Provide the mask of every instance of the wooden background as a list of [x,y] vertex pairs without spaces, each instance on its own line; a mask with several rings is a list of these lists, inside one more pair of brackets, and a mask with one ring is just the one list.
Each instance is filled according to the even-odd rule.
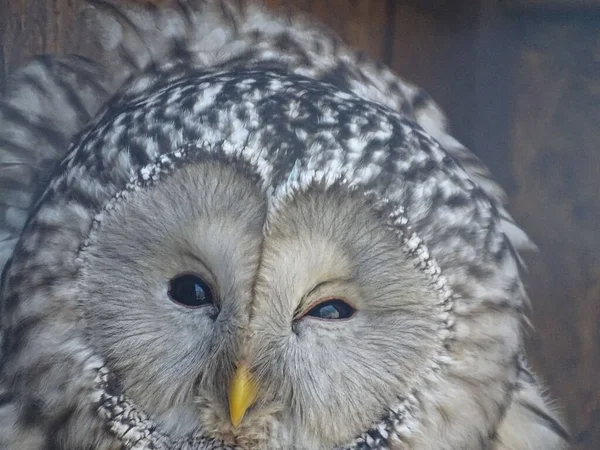
[[[551,390],[570,427],[576,450],[596,450],[600,449],[600,113],[600,0],[301,0],[268,0],[269,6],[301,9],[329,25],[351,44],[390,65],[403,76],[427,89],[448,113],[456,136],[474,150],[487,164],[509,193],[511,212],[537,243],[541,251],[528,259],[527,286],[532,299],[534,328],[529,340],[531,361]],[[71,31],[81,0],[0,0],[0,89],[7,73],[35,53],[76,51],[78,39]]]

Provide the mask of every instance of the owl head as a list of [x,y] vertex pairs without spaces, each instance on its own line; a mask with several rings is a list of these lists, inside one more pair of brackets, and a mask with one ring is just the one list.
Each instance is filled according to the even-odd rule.
[[[203,436],[243,448],[327,449],[351,443],[372,427],[377,442],[424,431],[424,408],[435,408],[426,416],[443,433],[438,421],[447,421],[467,434],[489,427],[491,417],[500,418],[507,387],[515,378],[514,360],[519,350],[519,318],[510,309],[499,317],[497,302],[521,302],[516,262],[494,216],[493,208],[430,137],[392,112],[312,80],[274,72],[241,72],[206,75],[192,71],[157,95],[154,89],[107,109],[74,147],[45,193],[8,270],[6,288],[16,296],[13,317],[29,302],[53,310],[26,328],[39,359],[69,357],[84,365],[82,387],[111,420],[131,428],[116,411],[124,409],[147,414],[156,429],[177,443]],[[438,256],[454,267],[444,272],[420,235],[436,240]],[[200,102],[213,98],[213,103],[197,112],[180,104],[191,97]],[[479,412],[470,421],[462,420],[457,402]],[[182,127],[167,121],[172,107],[182,119]],[[145,435],[141,429],[123,436],[135,443]],[[336,119],[319,127],[320,118],[326,111]],[[110,405],[124,394],[131,406]],[[451,419],[444,416],[444,406],[453,411]],[[160,129],[155,128],[156,117],[163,117]],[[185,123],[197,126],[190,135]],[[254,117],[252,125],[239,118]],[[460,321],[457,308],[468,318]],[[495,271],[499,260],[506,267]]]
[[[45,448],[250,450],[499,448],[533,429],[538,437],[557,424],[548,414],[543,423],[529,417],[527,432],[514,432],[525,412],[546,407],[522,359],[521,323],[525,295],[502,204],[441,142],[450,143],[449,137],[435,139],[410,117],[363,94],[368,91],[332,84],[330,78],[307,73],[304,66],[274,64],[266,55],[251,54],[211,68],[203,61],[173,56],[132,76],[79,133],[34,206],[2,279],[2,362],[0,374],[0,444]],[[353,68],[345,75],[355,83]]]

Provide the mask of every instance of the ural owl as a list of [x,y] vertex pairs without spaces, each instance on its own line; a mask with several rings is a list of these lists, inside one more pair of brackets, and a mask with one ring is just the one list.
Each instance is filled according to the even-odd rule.
[[130,7],[96,1],[82,15],[103,52],[97,57],[40,57],[13,74],[0,107],[0,214],[2,286],[0,393],[0,449],[328,450],[335,449],[547,450],[565,448],[566,434],[525,363],[522,330],[526,300],[517,251],[532,245],[505,210],[503,193],[479,160],[448,134],[443,113],[427,95],[386,68],[349,50],[332,33],[302,18],[277,17],[256,5],[240,2],[183,0],[158,7]]

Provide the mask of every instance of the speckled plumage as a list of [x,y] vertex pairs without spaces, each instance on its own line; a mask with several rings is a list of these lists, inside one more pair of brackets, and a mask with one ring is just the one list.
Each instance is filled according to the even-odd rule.
[[[8,261],[2,282],[2,345],[0,377],[0,443],[3,448],[145,448],[214,450],[231,448],[296,449],[563,449],[565,434],[524,363],[521,329],[526,296],[520,278],[517,250],[533,246],[504,209],[504,195],[477,158],[447,134],[443,113],[424,93],[377,64],[354,54],[328,32],[305,21],[277,18],[252,5],[215,1],[199,3],[180,2],[170,8],[122,10],[100,1],[84,13],[104,48],[103,65],[77,58],[41,59],[18,71],[0,109],[2,251]],[[125,268],[151,274],[155,263],[137,255],[163,255],[152,246],[178,232],[189,240],[205,238],[178,229],[177,217],[188,218],[172,201],[190,202],[198,192],[212,192],[221,201],[201,214],[227,218],[220,227],[239,237],[238,246],[209,249],[229,255],[224,271],[234,272],[241,303],[245,281],[254,291],[248,318],[234,307],[228,334],[251,337],[217,344],[222,372],[198,375],[194,408],[186,395],[170,391],[159,365],[145,365],[168,356],[154,336],[129,344],[127,328],[110,328],[121,307],[118,280]],[[398,297],[393,309],[405,310],[383,332],[381,348],[363,353],[368,365],[340,359],[346,374],[327,390],[328,379],[311,382],[291,354],[278,354],[282,367],[263,362],[265,349],[279,347],[258,314],[268,306],[285,310],[272,291],[303,275],[277,276],[297,267],[285,254],[301,244],[304,226],[309,240],[318,235],[355,269],[362,290],[374,283],[383,299],[389,285],[405,287],[407,298]],[[257,358],[256,371],[267,381],[280,377],[281,406],[265,380],[265,402],[242,430],[232,431],[222,423],[221,398],[216,377],[228,378],[238,346]],[[379,385],[375,396],[351,398],[351,383]],[[321,387],[325,391],[324,417],[306,401]],[[146,244],[127,231],[137,221],[148,231]],[[135,371],[140,347],[149,355],[136,369],[152,375],[147,379]],[[201,425],[188,425],[190,408],[202,416]],[[318,365],[318,349],[304,363]],[[353,228],[352,213],[367,233]],[[105,234],[118,231],[122,224],[124,239]],[[304,327],[296,336],[314,336]],[[176,360],[165,365],[177,372]],[[395,241],[394,258],[387,243]],[[154,400],[144,393],[156,389]]]

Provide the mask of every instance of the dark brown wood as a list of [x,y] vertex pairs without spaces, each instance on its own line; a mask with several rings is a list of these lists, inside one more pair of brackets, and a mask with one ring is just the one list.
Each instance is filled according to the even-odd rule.
[[474,110],[468,100],[474,93],[475,74],[473,70],[475,54],[475,34],[477,29],[480,0],[469,1],[439,2],[434,9],[431,1],[392,2],[391,67],[405,79],[422,87],[447,111],[451,114],[453,130],[458,137],[470,147],[473,141],[470,139]]
[[76,11],[82,2],[67,0],[29,1],[0,0],[0,23],[1,63],[0,72],[1,88],[8,72],[36,54],[62,52],[74,48],[78,39],[72,33],[74,23],[76,19]]
[[510,7],[516,7],[524,9],[533,8],[538,9],[557,8],[564,8],[569,9],[585,7],[600,7],[600,0],[504,0]]
[[512,134],[512,169],[518,188],[511,197],[514,214],[540,246],[540,255],[530,261],[529,291],[533,300],[534,312],[532,316],[537,332],[531,339],[532,359],[559,399],[571,424],[576,449],[600,449],[600,390],[598,382],[600,371],[600,138],[600,72],[598,62],[600,51],[600,28],[596,20],[591,17],[586,20],[554,21],[532,20],[522,25],[522,43],[518,60]]
[[[564,11],[579,11],[579,6],[597,4],[600,0],[267,0],[270,6],[297,9],[327,24],[351,45],[389,63],[401,75],[427,89],[447,112],[456,135],[485,161],[510,194],[510,210],[540,247],[540,254],[527,257],[529,272],[526,277],[533,308],[534,331],[530,332],[530,356],[538,373],[548,384],[574,435],[574,450],[596,450],[600,449],[600,156],[600,14],[504,15],[505,6],[518,6],[518,11],[549,9],[560,4]],[[72,30],[82,0],[0,0],[0,87],[5,74],[36,53],[77,51],[80,39]]]

